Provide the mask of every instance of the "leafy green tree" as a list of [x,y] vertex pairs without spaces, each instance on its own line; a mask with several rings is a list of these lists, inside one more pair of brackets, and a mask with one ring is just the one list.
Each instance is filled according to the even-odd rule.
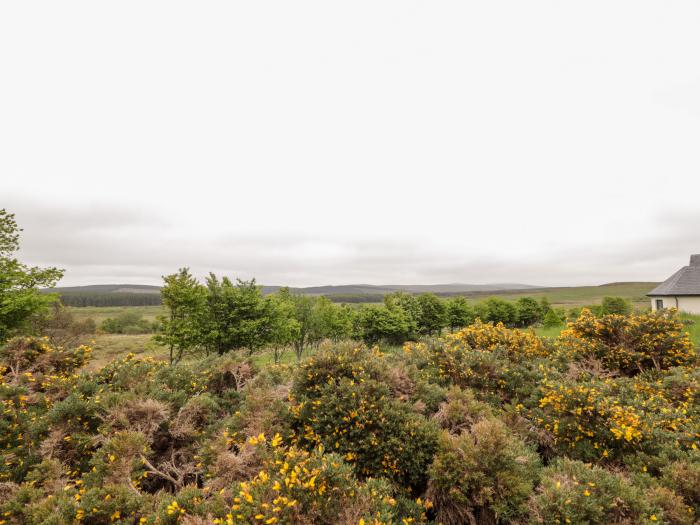
[[181,268],[179,272],[163,277],[164,285],[161,290],[162,301],[167,313],[159,318],[161,329],[161,333],[155,336],[156,340],[169,348],[170,364],[178,363],[185,353],[190,351],[202,344],[204,336],[203,327],[206,310],[207,290],[190,273],[188,268]]
[[246,349],[251,354],[275,340],[275,329],[276,323],[274,305],[271,299],[263,297],[261,292],[254,279],[247,281],[237,279],[236,285],[225,276],[220,281],[212,272],[206,280],[207,296],[207,313],[204,325],[206,346],[221,355],[232,350]]
[[601,315],[617,314],[622,315],[629,315],[632,311],[631,304],[622,297],[613,297],[607,296],[603,298],[601,305]]
[[480,311],[484,316],[482,320],[495,323],[502,323],[507,326],[513,326],[517,324],[518,320],[518,312],[516,306],[511,302],[496,298],[490,298],[479,305]]
[[400,311],[395,314],[395,318],[402,318],[403,322],[407,323],[406,341],[418,338],[418,321],[420,317],[420,308],[416,296],[402,291],[398,291],[384,296],[384,304],[387,309],[394,311]]
[[272,304],[272,340],[269,342],[272,349],[274,363],[279,364],[286,349],[294,344],[299,338],[300,326],[295,317],[295,307],[288,294],[288,289],[285,288],[280,292],[269,297]]
[[541,321],[543,317],[543,314],[540,305],[537,300],[531,297],[521,297],[516,303],[518,318],[518,324],[523,327],[531,326]]
[[540,300],[540,309],[542,317],[543,318],[551,308],[551,304],[549,300],[546,296],[543,296]]
[[415,324],[403,308],[374,305],[366,305],[359,309],[356,320],[356,336],[362,339],[366,344],[370,345],[385,341],[390,344],[401,344],[413,337]]
[[448,321],[447,316],[447,309],[444,301],[440,299],[435,295],[431,293],[425,293],[420,295],[415,299],[418,306],[418,313],[417,326],[419,334],[428,335],[439,334],[444,327],[447,326]]
[[27,327],[32,315],[45,311],[48,306],[56,300],[55,295],[41,293],[39,288],[46,287],[53,287],[62,276],[64,271],[53,267],[47,268],[30,267],[22,263],[14,256],[19,249],[19,234],[21,230],[18,226],[14,215],[0,208],[0,343],[6,341],[9,337]]
[[446,301],[447,319],[447,325],[451,331],[468,326],[476,320],[477,315],[475,310],[464,297],[456,296]]
[[293,345],[295,354],[298,362],[301,360],[304,350],[312,344],[318,341],[322,337],[320,333],[320,326],[316,304],[317,298],[315,297],[290,292],[288,288],[283,288],[279,293],[281,300],[285,300],[291,305],[290,312],[293,318],[296,322],[296,329],[294,333]]
[[545,328],[550,328],[563,325],[562,319],[559,316],[551,307],[544,317],[543,324]]
[[314,305],[317,331],[320,336],[336,341],[348,338],[352,332],[352,313],[348,307],[341,306],[332,302],[327,298],[322,296],[317,298]]

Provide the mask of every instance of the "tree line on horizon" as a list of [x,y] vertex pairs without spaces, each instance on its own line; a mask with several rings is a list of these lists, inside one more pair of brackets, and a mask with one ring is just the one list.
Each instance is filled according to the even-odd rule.
[[[185,267],[165,277],[161,293],[165,314],[160,317],[156,340],[168,348],[171,363],[179,362],[186,354],[196,352],[221,355],[229,351],[244,350],[251,354],[263,348],[272,349],[275,362],[279,361],[284,350],[291,347],[299,361],[305,349],[316,346],[324,339],[335,341],[354,339],[371,345],[382,343],[397,345],[420,338],[440,335],[445,330],[453,331],[469,326],[477,320],[513,327],[524,328],[539,324],[554,326],[563,324],[567,316],[578,314],[554,309],[546,298],[523,297],[514,302],[493,298],[474,304],[460,296],[442,299],[431,293],[414,295],[399,291],[386,295],[382,304],[373,304],[354,307],[334,303],[326,297],[305,295],[283,288],[274,294],[264,295],[254,279],[249,281],[220,278],[211,273],[202,284]],[[598,313],[629,313],[631,306],[623,298],[605,298]]]

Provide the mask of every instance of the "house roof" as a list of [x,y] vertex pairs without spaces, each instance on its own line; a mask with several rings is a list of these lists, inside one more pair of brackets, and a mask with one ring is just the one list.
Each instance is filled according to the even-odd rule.
[[668,279],[646,295],[651,296],[671,296],[696,295],[700,296],[700,254],[690,256],[690,266],[685,266],[679,270]]

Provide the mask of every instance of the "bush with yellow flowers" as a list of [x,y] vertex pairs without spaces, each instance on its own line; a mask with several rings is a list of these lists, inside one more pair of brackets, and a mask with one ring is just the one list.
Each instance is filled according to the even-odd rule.
[[696,448],[700,434],[700,420],[697,407],[684,398],[674,400],[668,397],[660,382],[625,378],[617,379],[606,379],[543,381],[540,386],[539,406],[531,411],[533,421],[551,436],[551,446],[560,454],[587,461],[609,462],[629,456],[628,460],[634,462],[634,456],[645,457],[645,463],[654,464],[652,457],[661,453],[664,448],[671,447],[681,450],[691,450]]
[[0,348],[0,401],[3,409],[0,415],[0,448],[3,452],[3,460],[0,464],[0,481],[20,481],[33,465],[41,461],[40,447],[48,432],[49,420],[52,416],[50,410],[53,404],[67,395],[74,388],[77,381],[76,370],[86,362],[90,355],[90,348],[82,346],[73,349],[53,348],[44,339],[21,337],[10,340]]
[[437,427],[414,411],[411,405],[392,397],[390,389],[384,381],[380,381],[385,365],[383,357],[370,350],[359,348],[348,348],[319,353],[300,367],[292,389],[292,412],[300,446],[310,448],[321,445],[330,451],[340,454],[355,467],[357,473],[363,477],[387,477],[403,487],[418,489],[425,485],[427,468],[435,450],[437,438]]
[[696,359],[695,349],[676,312],[667,310],[626,316],[614,314],[597,317],[588,309],[584,309],[576,320],[568,324],[567,329],[563,331],[557,343],[558,350],[571,359],[579,359],[592,357],[601,361],[606,368],[628,375],[633,375],[648,370],[666,370],[673,367],[694,364]]
[[448,351],[466,347],[483,351],[492,351],[498,349],[504,351],[513,361],[546,357],[551,353],[545,342],[531,331],[525,331],[506,328],[503,324],[484,323],[478,320],[473,324],[445,337],[443,343]]
[[33,337],[17,337],[0,346],[0,360],[6,368],[4,374],[9,382],[20,384],[34,383],[31,388],[36,389],[44,375],[55,376],[69,374],[81,367],[89,358],[91,351],[90,347],[83,345],[73,348],[52,347],[46,339]]
[[392,487],[388,484],[375,480],[362,483],[357,480],[353,468],[338,454],[323,452],[320,448],[309,451],[283,445],[280,435],[270,438],[263,435],[250,438],[244,446],[256,447],[255,453],[260,456],[261,462],[256,473],[247,480],[234,483],[231,489],[232,505],[226,516],[221,517],[217,523],[301,523],[316,524],[359,523],[361,519],[368,523],[399,523],[401,519],[411,519],[410,523],[420,523],[425,521],[424,508],[404,501],[400,504],[394,496]]
[[543,357],[548,351],[544,343],[533,334],[507,329],[500,325],[478,324],[478,325],[453,334],[442,340],[428,344],[424,343],[407,343],[404,347],[404,353],[415,362],[423,363],[423,369],[426,376],[430,377],[429,367],[434,368],[434,376],[443,384],[452,384],[473,390],[478,397],[498,405],[527,398],[535,394],[537,383],[552,369],[560,365]]

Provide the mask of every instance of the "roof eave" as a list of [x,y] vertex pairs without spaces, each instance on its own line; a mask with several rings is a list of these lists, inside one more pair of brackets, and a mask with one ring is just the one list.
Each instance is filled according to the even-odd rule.
[[678,296],[679,297],[683,296],[688,297],[700,297],[700,293],[655,293],[651,292],[645,295],[648,297],[674,297]]

